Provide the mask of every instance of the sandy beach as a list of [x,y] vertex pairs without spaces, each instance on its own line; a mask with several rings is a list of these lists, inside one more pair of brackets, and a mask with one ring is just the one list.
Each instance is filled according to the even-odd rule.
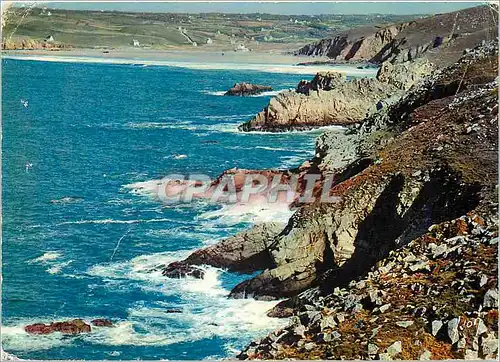
[[[354,66],[338,65],[296,65],[307,58],[286,54],[279,50],[262,52],[232,52],[197,50],[159,50],[137,49],[126,49],[109,50],[95,49],[81,49],[56,51],[38,50],[2,51],[2,58],[62,62],[76,62],[122,64],[130,64],[148,66],[174,66],[195,69],[239,69],[272,72],[277,73],[289,73],[311,75],[321,71],[337,71],[345,74],[370,77],[375,75],[377,69],[358,69]],[[314,60],[326,60],[327,58],[319,57]]]

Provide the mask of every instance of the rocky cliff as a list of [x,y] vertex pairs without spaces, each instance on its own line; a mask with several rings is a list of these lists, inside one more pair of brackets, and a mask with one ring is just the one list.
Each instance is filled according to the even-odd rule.
[[49,50],[54,50],[54,51],[73,48],[71,46],[58,42],[49,42],[40,40],[30,39],[9,39],[2,42],[2,50],[38,50],[42,49]]
[[315,204],[304,206],[297,211],[270,251],[276,266],[234,288],[231,296],[238,297],[275,298],[293,295],[316,283],[318,276],[328,269],[337,268],[337,284],[359,275],[390,251],[405,244],[434,224],[463,215],[486,202],[486,193],[490,197],[496,183],[497,108],[495,79],[497,72],[496,56],[487,53],[479,55],[466,56],[458,63],[435,73],[420,86],[412,88],[402,99],[387,110],[372,117],[350,139],[347,153],[350,158],[337,170],[329,163],[344,148],[327,137],[320,138],[316,158],[312,161],[320,170],[338,173],[338,183],[332,191],[343,198],[343,202],[335,205]]
[[327,72],[319,73],[310,81],[301,81],[295,91],[282,92],[270,100],[269,105],[252,119],[238,128],[243,131],[268,131],[277,132],[282,131],[313,128],[331,125],[347,125],[361,121],[370,114],[394,102],[404,91],[416,83],[432,69],[432,65],[426,61],[415,61],[396,65],[386,64],[379,70],[377,78],[371,79],[364,78],[347,80],[339,74],[334,72]]
[[[342,200],[337,203],[296,204],[297,210],[285,227],[241,239],[241,249],[227,241],[191,255],[194,264],[220,265],[220,255],[229,249],[229,257],[223,257],[226,269],[243,262],[245,272],[262,269],[261,273],[235,286],[229,296],[234,298],[277,299],[288,298],[268,313],[275,317],[292,317],[290,325],[247,347],[238,357],[244,359],[418,359],[495,358],[497,354],[498,296],[497,276],[498,210],[497,188],[498,180],[498,45],[495,41],[467,51],[457,62],[433,72],[410,88],[390,105],[370,114],[348,129],[345,134],[326,132],[318,138],[315,155],[302,169],[336,176],[331,192]],[[319,75],[311,82],[301,83],[296,93],[307,96],[327,88],[336,89],[340,77],[331,75]],[[260,255],[263,264],[250,263],[251,268],[246,268],[244,255]],[[390,65],[379,72],[379,79],[392,71]],[[389,77],[392,82],[400,82],[397,77]]]
[[423,55],[428,56],[431,61],[438,61],[448,63],[455,61],[459,58],[463,49],[469,47],[471,48],[483,39],[489,40],[494,38],[498,35],[497,22],[497,8],[491,6],[476,7],[445,14],[441,14],[412,21],[389,26],[379,29],[371,27],[351,30],[306,46],[298,50],[295,54],[309,56],[326,56],[336,61],[366,61],[374,63],[381,63],[385,61],[398,62],[411,60]]
[[[231,294],[238,297],[250,296],[266,298],[293,295],[269,312],[270,317],[292,317],[290,325],[248,346],[238,357],[244,359],[459,359],[498,358],[498,242],[497,157],[498,135],[498,85],[496,81],[498,49],[495,44],[470,50],[459,62],[434,73],[385,111],[372,115],[359,127],[351,131],[350,163],[341,165],[340,171],[352,170],[349,177],[335,187],[333,192],[343,195],[343,203],[334,206],[314,205],[300,208],[277,239],[277,245],[271,250],[278,266],[236,287]],[[328,161],[343,145],[334,143],[338,140],[327,133],[318,140],[318,153],[313,161],[322,169],[335,169]]]

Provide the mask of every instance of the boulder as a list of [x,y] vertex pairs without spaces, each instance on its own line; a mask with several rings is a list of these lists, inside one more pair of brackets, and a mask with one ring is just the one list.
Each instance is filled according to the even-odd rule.
[[272,91],[272,87],[270,86],[257,85],[249,83],[244,82],[240,83],[237,83],[224,94],[227,96],[246,96],[259,94],[265,91]]
[[205,276],[205,271],[197,267],[195,267],[185,262],[173,262],[163,269],[162,275],[171,278],[182,278],[188,276],[196,278],[201,279]]
[[86,333],[91,332],[91,326],[83,321],[82,319],[74,319],[74,320],[59,322],[54,322],[50,324],[37,323],[35,324],[25,326],[25,331],[30,334],[50,334],[55,332],[59,332],[63,334],[75,334]]
[[208,265],[236,272],[249,273],[273,267],[273,263],[270,257],[268,249],[270,245],[274,243],[274,238],[281,232],[284,226],[280,223],[272,222],[268,223],[258,224],[249,229],[232,236],[206,248],[195,251],[183,261],[171,263],[163,270],[163,275],[174,278],[182,277],[187,275],[202,278],[204,271],[194,266],[196,265]]
[[112,327],[114,326],[112,321],[108,319],[105,319],[99,318],[91,321],[91,324],[95,326],[102,327]]

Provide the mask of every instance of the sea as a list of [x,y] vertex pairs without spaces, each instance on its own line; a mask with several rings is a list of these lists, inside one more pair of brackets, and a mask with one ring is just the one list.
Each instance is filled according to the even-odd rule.
[[[278,302],[227,299],[232,287],[251,276],[208,267],[204,279],[167,279],[161,275],[161,266],[184,258],[194,250],[213,244],[258,222],[287,220],[293,212],[287,209],[271,210],[240,209],[236,214],[225,206],[198,200],[188,204],[163,205],[150,191],[159,179],[169,174],[202,173],[214,178],[224,171],[234,167],[252,169],[296,167],[314,155],[315,138],[323,131],[279,133],[243,133],[236,130],[238,125],[250,119],[280,91],[294,88],[300,79],[312,77],[294,72],[239,69],[217,69],[133,63],[65,62],[3,58],[2,63],[2,348],[12,355],[25,359],[121,359],[166,360],[219,359],[233,357],[251,341],[287,324],[288,320],[269,318],[265,313]],[[107,318],[113,321],[115,327],[92,327],[92,332],[73,336],[56,333],[48,335],[29,335],[24,330],[25,325],[75,319]],[[229,97],[222,94],[235,83],[243,81],[271,85],[274,91],[251,97]],[[168,313],[173,308],[182,313]]]

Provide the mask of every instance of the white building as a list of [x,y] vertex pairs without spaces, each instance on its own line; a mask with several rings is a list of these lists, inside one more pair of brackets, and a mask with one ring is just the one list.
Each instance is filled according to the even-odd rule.
[[213,44],[213,40],[210,38],[209,37],[206,41],[206,44]]
[[250,50],[243,44],[239,44],[234,50],[236,51],[247,52]]
[[139,47],[140,45],[139,41],[135,39],[132,40],[132,45],[135,47]]
[[49,36],[45,39],[45,42],[52,43],[56,42],[55,41],[54,37],[51,35]]

